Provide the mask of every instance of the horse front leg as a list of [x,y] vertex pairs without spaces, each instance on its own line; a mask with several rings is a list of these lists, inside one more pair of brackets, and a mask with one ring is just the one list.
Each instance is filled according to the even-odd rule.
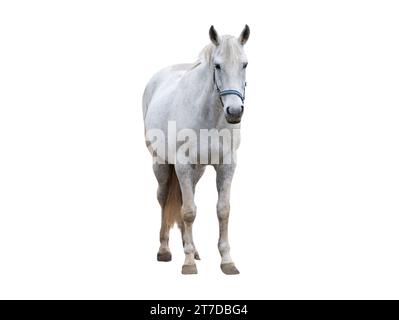
[[194,200],[194,193],[195,185],[198,180],[198,172],[193,165],[175,165],[176,171],[178,177],[182,195],[182,204],[181,213],[184,226],[182,229],[183,235],[183,240],[185,259],[182,269],[182,274],[197,274],[197,268],[195,262],[196,249],[193,240],[192,226],[196,216],[196,206]]
[[217,177],[218,202],[217,203],[217,214],[219,222],[219,236],[218,247],[221,257],[221,268],[223,272],[228,275],[239,274],[239,272],[232,259],[230,253],[230,247],[228,237],[228,226],[230,210],[230,194],[231,184],[235,168],[235,164],[223,164],[215,166]]

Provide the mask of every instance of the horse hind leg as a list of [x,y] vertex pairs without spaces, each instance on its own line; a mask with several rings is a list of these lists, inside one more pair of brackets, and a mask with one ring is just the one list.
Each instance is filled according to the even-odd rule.
[[157,254],[157,260],[160,261],[164,262],[168,262],[172,260],[172,257],[169,246],[169,236],[170,228],[165,222],[164,215],[162,212],[162,219],[160,233],[160,247]]
[[157,260],[159,261],[166,262],[171,261],[172,257],[169,246],[169,237],[170,227],[171,227],[168,223],[165,208],[166,203],[168,195],[168,182],[170,179],[171,172],[169,164],[154,164],[153,169],[158,182],[157,198],[162,210],[161,226],[159,235],[160,241],[160,246],[157,255]]

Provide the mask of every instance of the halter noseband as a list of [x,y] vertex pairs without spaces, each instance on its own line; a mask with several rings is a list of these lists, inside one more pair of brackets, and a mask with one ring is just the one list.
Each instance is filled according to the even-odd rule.
[[223,106],[223,103],[221,99],[222,96],[229,95],[235,95],[239,97],[241,100],[243,104],[245,100],[245,88],[247,84],[245,81],[244,87],[244,91],[243,95],[240,91],[234,89],[230,89],[220,90],[216,80],[216,71],[214,68],[214,75],[213,73],[214,82],[220,98],[222,104]]

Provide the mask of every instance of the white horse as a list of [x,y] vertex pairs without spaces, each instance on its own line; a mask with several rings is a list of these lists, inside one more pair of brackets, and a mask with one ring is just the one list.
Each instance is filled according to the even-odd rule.
[[[159,184],[157,193],[157,197],[162,209],[162,220],[160,234],[160,246],[157,256],[158,261],[171,261],[171,254],[168,243],[170,229],[176,222],[181,230],[185,256],[185,261],[182,268],[182,274],[197,274],[195,259],[200,259],[193,241],[192,226],[196,216],[196,206],[194,202],[195,187],[204,172],[206,165],[211,165],[216,169],[218,194],[217,213],[219,224],[219,238],[218,247],[221,257],[221,269],[226,274],[235,274],[239,273],[230,255],[230,248],[228,238],[228,225],[230,206],[230,188],[236,165],[235,153],[239,145],[240,122],[244,110],[245,78],[245,70],[248,62],[243,47],[249,37],[250,31],[247,24],[238,38],[229,35],[219,36],[212,25],[209,31],[211,43],[204,48],[195,63],[175,65],[164,69],[155,74],[147,85],[143,97],[143,109],[147,146],[154,158],[153,169]],[[204,129],[223,133],[232,136],[231,143],[223,141],[223,147],[216,143],[198,145],[197,137],[203,133]],[[171,135],[172,121],[179,136]],[[183,131],[189,139],[179,139]],[[223,157],[219,156],[222,151]]]

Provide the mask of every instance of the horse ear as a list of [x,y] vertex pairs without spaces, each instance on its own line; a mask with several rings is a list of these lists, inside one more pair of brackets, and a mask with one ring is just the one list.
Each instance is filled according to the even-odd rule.
[[218,46],[219,44],[219,37],[213,25],[212,25],[209,30],[209,35],[210,39],[214,45]]
[[247,41],[249,37],[250,33],[250,30],[248,25],[246,24],[244,28],[239,37],[239,41],[241,45],[244,45]]

